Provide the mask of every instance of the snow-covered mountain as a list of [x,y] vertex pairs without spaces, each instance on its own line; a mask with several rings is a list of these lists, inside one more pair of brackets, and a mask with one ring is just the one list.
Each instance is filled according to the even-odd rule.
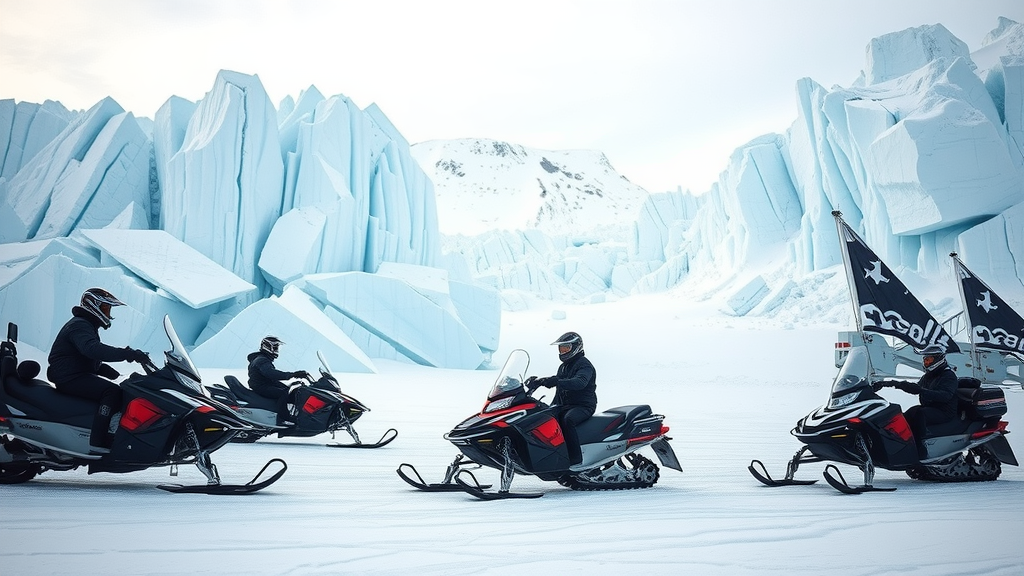
[[441,233],[474,235],[494,230],[514,230],[537,229],[550,234],[570,234],[631,223],[635,220],[648,192],[617,173],[603,153],[589,150],[551,151],[528,148],[521,145],[485,139],[460,139],[444,141],[430,141],[412,145],[411,153],[434,182]]

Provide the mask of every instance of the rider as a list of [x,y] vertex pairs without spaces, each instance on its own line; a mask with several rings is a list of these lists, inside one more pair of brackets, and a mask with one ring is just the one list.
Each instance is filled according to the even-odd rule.
[[306,371],[284,372],[275,368],[274,361],[279,356],[279,348],[283,341],[273,335],[268,335],[261,341],[260,350],[248,355],[248,382],[251,389],[258,394],[266,398],[277,400],[278,425],[293,425],[292,415],[288,408],[290,386],[282,381],[297,378],[310,378],[310,374]]
[[581,464],[582,454],[576,427],[594,414],[597,406],[596,383],[596,370],[591,362],[585,357],[581,335],[568,331],[551,344],[557,346],[561,363],[555,376],[538,378],[534,377],[528,378],[526,384],[532,389],[538,387],[556,387],[556,394],[551,406],[559,406],[560,419],[571,465]]
[[919,395],[919,405],[913,406],[906,410],[905,416],[914,431],[923,434],[929,425],[941,424],[954,420],[957,416],[957,395],[958,379],[954,370],[950,367],[946,358],[945,350],[942,346],[934,344],[917,351],[922,357],[922,364],[925,371],[918,382],[899,380],[882,380],[875,385],[899,388],[905,392]]
[[120,348],[107,345],[100,341],[98,328],[109,329],[112,319],[111,307],[125,305],[109,292],[99,288],[90,288],[83,293],[80,305],[72,307],[72,317],[58,332],[48,356],[47,378],[53,383],[59,392],[100,402],[93,421],[90,437],[90,451],[101,454],[108,452],[112,439],[108,431],[114,411],[121,407],[122,389],[111,380],[120,376],[119,372],[105,362],[131,361],[140,363],[150,361],[146,352],[128,347]]

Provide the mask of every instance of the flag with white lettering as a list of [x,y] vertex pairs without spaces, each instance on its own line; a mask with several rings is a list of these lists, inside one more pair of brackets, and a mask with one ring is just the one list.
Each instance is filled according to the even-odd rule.
[[957,256],[953,254],[955,266],[960,282],[961,295],[965,312],[971,329],[971,342],[975,347],[1019,353],[1024,353],[1024,319],[982,281],[965,267]]
[[845,251],[845,259],[860,330],[888,335],[899,339],[918,350],[933,344],[941,345],[949,352],[960,352],[959,347],[943,327],[852,229],[835,213]]

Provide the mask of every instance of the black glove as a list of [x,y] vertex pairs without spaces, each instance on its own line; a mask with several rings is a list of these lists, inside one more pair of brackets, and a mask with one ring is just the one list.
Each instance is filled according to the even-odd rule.
[[524,385],[528,392],[532,393],[532,391],[536,389],[540,385],[536,382],[538,380],[536,376],[530,376],[525,380]]
[[291,375],[292,378],[298,378],[312,380],[312,377],[309,372],[304,370],[299,370],[301,371],[292,372]]
[[141,363],[149,363],[150,361],[149,355],[144,351],[138,349],[134,349],[126,347],[126,350],[128,354],[127,360],[131,362]]

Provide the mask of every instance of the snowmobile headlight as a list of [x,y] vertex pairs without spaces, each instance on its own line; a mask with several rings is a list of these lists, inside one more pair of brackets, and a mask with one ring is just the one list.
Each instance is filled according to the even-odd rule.
[[509,407],[515,398],[510,396],[490,403],[485,407],[484,412],[485,413],[493,412],[499,410]]
[[852,403],[856,398],[859,394],[859,390],[854,392],[850,393],[831,399],[828,404],[828,408],[838,408],[846,406]]

